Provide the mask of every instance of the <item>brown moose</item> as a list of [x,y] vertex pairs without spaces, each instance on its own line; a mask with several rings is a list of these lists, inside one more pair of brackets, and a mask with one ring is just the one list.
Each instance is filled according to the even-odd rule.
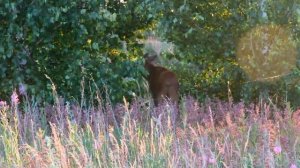
[[148,53],[144,55],[145,63],[144,68],[148,71],[149,75],[148,74],[147,79],[149,84],[149,88],[153,98],[155,106],[157,106],[162,103],[166,100],[171,102],[174,107],[177,108],[176,113],[178,113],[179,89],[179,83],[177,78],[175,74],[171,71],[161,66],[159,66],[155,64],[155,60],[157,59],[157,54],[153,54],[151,55]]

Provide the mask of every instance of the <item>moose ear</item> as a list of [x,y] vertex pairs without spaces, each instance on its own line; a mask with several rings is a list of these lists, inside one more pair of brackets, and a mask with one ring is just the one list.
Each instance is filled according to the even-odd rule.
[[144,57],[145,58],[149,58],[149,54],[148,53],[144,54],[143,58]]

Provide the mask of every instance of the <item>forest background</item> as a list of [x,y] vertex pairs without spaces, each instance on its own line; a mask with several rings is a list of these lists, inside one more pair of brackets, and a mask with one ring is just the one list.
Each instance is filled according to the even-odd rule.
[[156,36],[162,43],[161,64],[171,69],[179,76],[181,96],[191,95],[202,101],[207,97],[227,100],[229,97],[236,101],[252,102],[264,97],[278,103],[289,102],[296,107],[300,104],[298,97],[300,93],[299,72],[299,53],[300,9],[298,0],[289,1],[285,0],[274,1],[270,0],[248,1],[236,0],[211,0],[207,1],[187,0],[175,0],[171,1],[159,0],[125,0],[115,1],[87,0],[75,1],[71,0],[43,1],[19,0],[15,1],[3,0],[0,4],[0,79],[0,94],[2,99],[8,100],[13,90],[24,90],[38,102],[53,102],[51,84],[55,84],[59,95],[70,101],[79,100],[83,94],[94,95],[97,89],[104,98],[109,98],[113,103],[122,102],[124,96],[128,101],[137,96],[144,96],[147,91],[147,83],[143,77],[146,73],[143,64],[144,42],[150,34]]

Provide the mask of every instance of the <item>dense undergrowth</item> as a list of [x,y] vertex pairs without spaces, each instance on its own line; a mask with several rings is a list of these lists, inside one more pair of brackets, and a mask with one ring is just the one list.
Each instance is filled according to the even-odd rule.
[[38,106],[34,101],[27,99],[24,103],[19,103],[18,96],[14,93],[11,98],[11,103],[0,101],[1,118],[0,129],[0,167],[136,167],[294,167],[300,166],[300,146],[299,142],[300,128],[300,111],[293,112],[288,106],[284,109],[279,109],[274,105],[262,102],[255,105],[246,105],[242,102],[238,103],[226,102],[215,100],[209,100],[201,104],[191,97],[187,96],[182,99],[180,105],[181,120],[175,127],[169,114],[173,111],[171,106],[167,105],[153,108],[148,98],[137,98],[131,103],[126,102],[113,106],[109,103],[105,103],[97,97],[97,105],[84,106],[80,104],[71,104],[60,98],[56,98],[56,102],[52,105]]

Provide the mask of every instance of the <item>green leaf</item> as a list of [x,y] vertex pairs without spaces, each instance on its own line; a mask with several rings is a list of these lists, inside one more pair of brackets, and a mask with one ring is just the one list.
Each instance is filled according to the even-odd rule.
[[81,9],[80,12],[81,14],[85,14],[86,13],[86,9]]
[[92,48],[96,50],[99,50],[99,44],[95,42],[92,44]]

